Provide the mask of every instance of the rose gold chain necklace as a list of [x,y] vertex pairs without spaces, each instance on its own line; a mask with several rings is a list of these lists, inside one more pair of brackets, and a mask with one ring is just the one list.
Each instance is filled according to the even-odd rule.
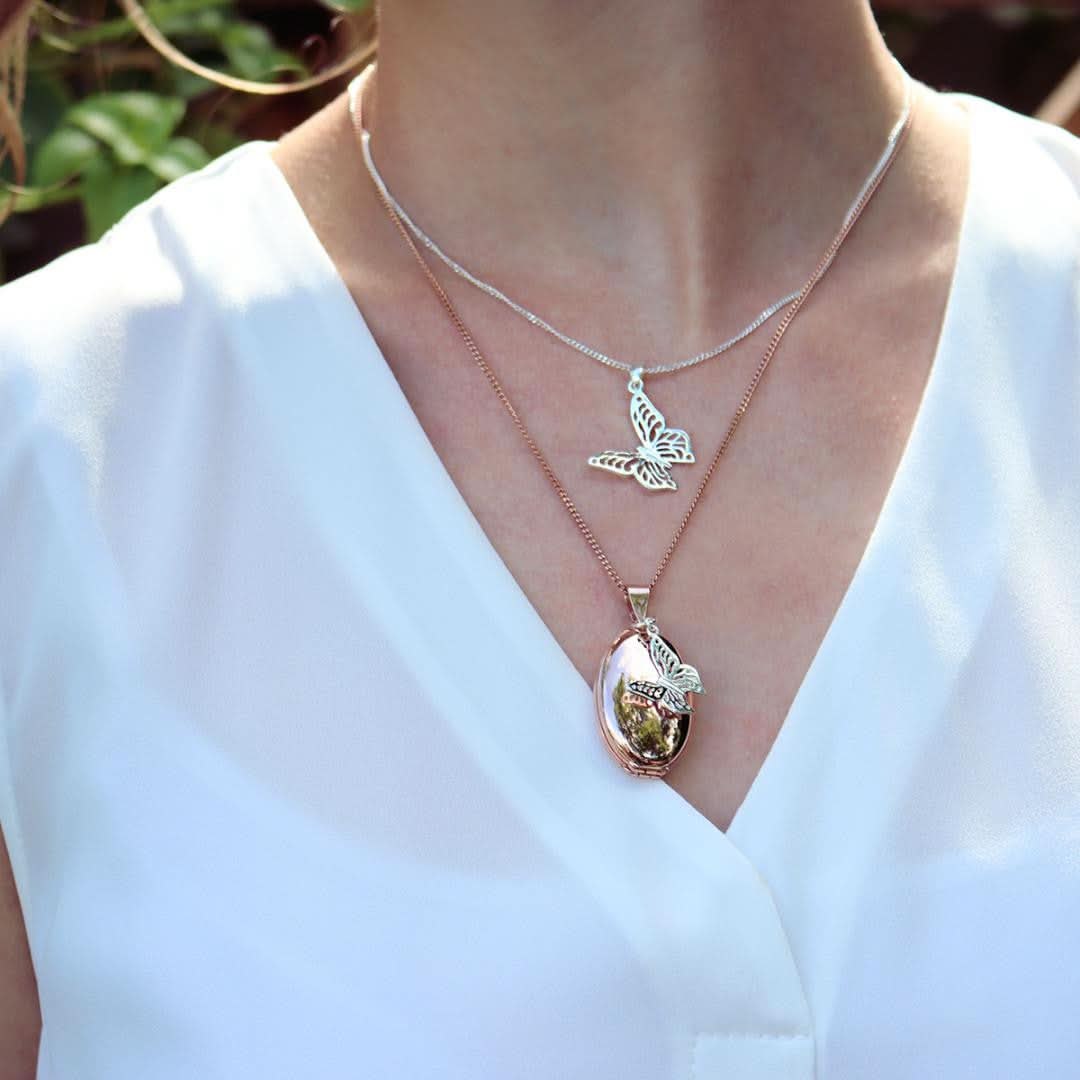
[[[623,768],[638,776],[663,776],[684,748],[690,733],[694,694],[705,692],[696,668],[684,663],[674,646],[660,634],[656,621],[646,613],[651,593],[660,581],[785,332],[834,259],[844,241],[877,190],[909,132],[913,110],[910,77],[906,76],[905,109],[890,135],[888,147],[824,255],[783,316],[738,405],[728,427],[648,585],[627,586],[528,429],[399,215],[378,185],[373,185],[380,201],[469,351],[602,568],[628,604],[632,624],[615,639],[603,658],[595,686],[597,720],[606,745]],[[370,67],[362,74],[351,112],[358,138],[365,137],[362,115],[363,84]]]

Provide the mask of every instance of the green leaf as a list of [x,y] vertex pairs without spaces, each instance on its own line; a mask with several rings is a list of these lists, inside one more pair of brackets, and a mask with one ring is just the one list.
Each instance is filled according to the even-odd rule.
[[197,133],[200,144],[207,150],[211,158],[215,158],[242,144],[245,140],[244,136],[224,124],[204,123],[198,126]]
[[320,0],[321,5],[333,11],[345,13],[355,14],[366,11],[373,6],[373,0]]
[[251,23],[235,22],[226,27],[220,35],[220,44],[231,66],[237,74],[245,78],[258,80],[280,71],[293,71],[303,75],[307,73],[305,66],[295,57],[274,45],[272,37],[264,27]]
[[170,140],[163,150],[148,159],[147,166],[161,181],[170,182],[189,172],[194,171],[208,164],[211,159],[206,150],[193,139],[183,136],[178,136]]
[[216,88],[217,84],[202,76],[177,66],[168,66],[162,74],[168,79],[168,88],[170,93],[187,101],[197,98]]
[[104,152],[101,143],[86,132],[72,127],[62,127],[42,142],[33,156],[30,171],[30,181],[33,186],[46,187],[59,184],[80,174],[92,160]]
[[[168,38],[187,31],[192,19],[196,19],[208,9],[232,7],[234,0],[152,0],[145,5],[148,19]],[[89,25],[74,29],[66,29],[56,37],[66,51],[71,48],[80,49],[96,45],[127,40],[137,40],[139,32],[133,23],[125,15],[114,18],[91,21]]]
[[82,198],[82,189],[81,184],[77,183],[58,189],[41,189],[33,188],[19,193],[15,197],[12,209],[13,214],[23,213],[39,209],[56,204],[74,201]]
[[[61,81],[50,74],[43,73],[31,67],[27,72],[26,95],[20,115],[20,125],[29,158],[33,158],[36,148],[59,126],[63,115],[71,103],[70,97]],[[9,155],[0,164],[0,182],[13,183],[15,179],[14,162]],[[6,197],[0,192],[0,199]]]
[[32,147],[43,140],[60,125],[64,114],[72,102],[71,92],[61,79],[52,74],[40,71],[30,66],[27,73],[26,96],[21,115],[21,127],[28,146]]
[[157,177],[147,169],[140,166],[117,165],[104,158],[99,158],[86,169],[83,182],[83,200],[89,240],[97,240],[130,210],[154,193],[161,185]]
[[67,123],[89,133],[109,147],[120,163],[130,165],[142,164],[151,156],[162,149],[184,115],[185,105],[182,100],[141,91],[97,93],[74,105],[67,115]]
[[148,0],[144,5],[148,15],[155,24],[163,28],[174,29],[177,25],[176,20],[183,18],[190,14],[219,9],[231,10],[235,5],[235,0]]
[[229,25],[230,21],[223,12],[216,10],[201,10],[176,14],[158,25],[169,36],[170,40],[179,38],[192,39],[205,39],[215,43],[225,28]]

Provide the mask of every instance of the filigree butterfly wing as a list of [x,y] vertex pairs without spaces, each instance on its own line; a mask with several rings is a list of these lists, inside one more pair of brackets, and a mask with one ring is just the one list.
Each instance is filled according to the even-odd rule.
[[688,464],[696,462],[690,446],[690,441],[687,432],[681,429],[665,428],[655,439],[653,446],[656,452],[665,462],[679,464]]
[[635,475],[635,467],[639,460],[637,455],[633,452],[611,451],[606,451],[588,458],[588,464],[619,475],[630,476]]
[[649,634],[649,650],[651,658],[661,676],[668,678],[681,666],[681,661],[677,654],[656,631]]
[[654,703],[662,705],[671,711],[681,713],[689,713],[693,711],[685,694],[666,681],[655,683],[643,681],[632,681],[629,685],[632,691]]
[[631,421],[640,441],[633,474],[643,486],[652,490],[674,490],[678,488],[671,474],[670,465],[678,463],[682,464],[694,462],[688,434],[684,430],[668,428],[663,415],[642,390],[631,396]]
[[[661,669],[662,679],[681,691],[693,693],[705,693],[696,668],[681,661],[674,652],[657,634],[650,639],[650,654]],[[663,661],[657,659],[660,654],[664,657]]]
[[659,682],[667,691],[667,699],[675,710],[681,712],[689,712],[693,710],[685,696],[689,693],[704,693],[699,674],[693,666],[683,663],[675,652],[659,635],[654,633],[650,637],[649,643],[650,655],[660,674]]
[[632,455],[631,474],[646,488],[652,490],[677,490],[677,485],[672,477],[669,467],[665,465],[637,455]]
[[676,672],[668,678],[680,691],[701,694],[706,693],[701,683],[699,674],[696,668],[688,664],[681,664]]
[[668,428],[662,414],[641,389],[631,395],[630,417],[634,430],[641,444],[646,447],[652,447],[657,437]]
[[653,703],[661,702],[665,696],[666,692],[666,688],[658,683],[640,680],[633,680],[628,684],[631,691],[635,694]]
[[636,680],[629,683],[629,688],[636,694],[655,704],[662,705],[669,710],[675,712],[688,713],[692,711],[691,707],[683,694],[665,683],[656,683]]
[[651,490],[676,489],[677,486],[672,478],[669,470],[664,464],[644,458],[638,452],[606,451],[588,458],[588,465],[619,475],[632,476],[643,486]]

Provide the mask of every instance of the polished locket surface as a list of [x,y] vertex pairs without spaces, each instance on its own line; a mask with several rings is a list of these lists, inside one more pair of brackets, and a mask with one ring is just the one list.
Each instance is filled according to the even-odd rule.
[[[597,719],[605,744],[624,769],[638,776],[664,776],[683,749],[689,737],[692,718],[692,711],[679,711],[669,705],[663,692],[663,675],[650,650],[649,637],[638,628],[630,627],[616,638],[601,663],[595,687]],[[677,652],[667,639],[661,638],[667,649],[677,657]],[[686,693],[685,697],[692,708],[692,693]]]

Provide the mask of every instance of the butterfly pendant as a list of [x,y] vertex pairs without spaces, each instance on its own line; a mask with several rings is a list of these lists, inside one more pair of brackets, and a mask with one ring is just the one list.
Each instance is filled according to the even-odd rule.
[[686,695],[694,693],[705,693],[698,672],[692,665],[682,663],[677,653],[660,635],[652,624],[649,628],[649,653],[658,673],[657,681],[631,680],[628,689],[653,703],[676,713],[689,714],[694,710]]
[[630,420],[640,444],[635,451],[606,451],[588,458],[588,465],[619,475],[635,478],[641,486],[651,491],[676,490],[677,485],[671,474],[671,465],[694,463],[695,459],[687,431],[668,427],[663,416],[645,393],[641,369],[635,369],[627,386],[631,395]]

